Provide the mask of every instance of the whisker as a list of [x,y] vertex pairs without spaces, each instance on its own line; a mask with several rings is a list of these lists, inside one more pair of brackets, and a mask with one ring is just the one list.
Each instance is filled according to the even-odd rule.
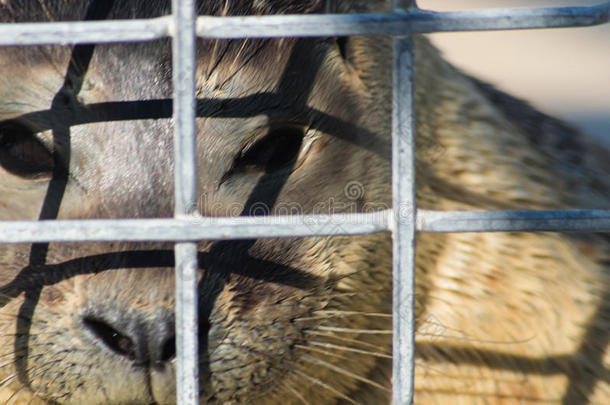
[[424,337],[432,337],[441,340],[455,341],[468,342],[485,343],[498,345],[521,344],[526,343],[532,341],[535,337],[535,335],[528,338],[517,340],[504,341],[500,340],[492,340],[480,339],[472,337],[464,336],[459,336],[443,334],[425,333],[417,332],[415,336]]
[[359,316],[379,318],[386,318],[391,319],[393,315],[389,314],[375,313],[370,313],[354,311],[345,311],[323,310],[315,311],[314,314],[322,314],[318,316],[303,317],[299,318],[294,321],[308,321],[317,320],[332,319],[344,317],[349,316]]
[[37,332],[33,334],[29,334],[21,332],[15,333],[11,333],[1,334],[0,336],[5,337],[17,338],[25,336],[33,337],[31,336],[43,336],[56,335],[60,334],[56,331],[45,331],[43,332]]
[[23,349],[19,350],[21,351],[13,351],[1,354],[0,357],[0,359],[6,357],[13,356],[15,357],[20,356],[26,354],[26,351]]
[[343,333],[356,334],[363,334],[386,335],[391,335],[393,330],[384,330],[362,329],[358,329],[344,328],[324,326],[319,326],[318,329],[326,331]]
[[244,66],[242,63],[242,66],[238,69],[236,69],[236,64],[240,57],[248,42],[249,38],[245,38],[247,39],[242,40],[242,43],[229,69],[229,73],[226,77],[221,83],[219,87],[221,90],[226,84],[226,83],[230,81],[235,75]]
[[[0,364],[0,369],[14,364],[15,363],[14,358],[10,360]],[[43,354],[36,354],[38,355],[28,357],[32,360],[35,360],[43,356]],[[21,352],[17,352],[17,354],[15,357],[24,355],[25,353],[25,351]],[[12,355],[16,353],[14,353],[9,353],[9,355]],[[4,357],[6,355],[4,355],[0,357]]]
[[304,317],[296,318],[295,317],[294,322],[306,322],[320,320],[330,319],[334,319],[336,317],[328,316],[310,316],[308,317]]
[[330,352],[320,349],[305,345],[301,345],[297,344],[293,347],[298,348],[305,350],[311,351],[322,354],[328,356],[338,358],[342,360],[350,360],[346,357],[338,354]]
[[304,404],[302,405],[311,405],[300,393],[289,384],[286,382],[280,382],[280,385],[294,395],[299,400]]
[[308,356],[303,356],[302,359],[303,360],[319,366],[325,367],[330,370],[354,379],[379,389],[389,392],[391,392],[391,388],[386,387],[367,378],[358,375],[342,368],[322,360],[321,359]]
[[351,291],[347,292],[336,292],[329,294],[325,294],[324,297],[327,298],[331,299],[336,298],[350,297],[354,297],[363,294],[360,292]]
[[277,399],[281,399],[280,396],[281,392],[277,389],[277,386],[273,386],[272,389],[266,392],[265,395],[268,395],[273,398]]
[[25,387],[21,387],[20,389],[16,391],[9,397],[5,403],[7,405],[14,405],[15,403],[20,397],[25,390]]
[[345,346],[336,345],[329,343],[319,342],[313,341],[309,341],[308,344],[324,347],[330,348],[356,353],[377,357],[381,358],[392,359],[392,355],[380,352],[373,352]]
[[353,288],[345,289],[345,291],[348,291],[360,294],[365,294],[370,295],[373,293],[391,293],[392,289],[389,287],[382,287],[380,288],[368,288],[365,290],[354,290]]
[[35,399],[41,399],[41,397],[39,395],[40,391],[38,389],[37,391],[33,393],[30,399],[27,403],[26,405],[31,405]]
[[229,0],[225,0],[224,4],[223,9],[221,12],[221,16],[227,16],[229,7]]
[[[416,372],[414,373],[415,377],[425,378],[433,376],[441,376],[448,379],[458,380],[463,383],[464,386],[469,386],[477,382],[480,382],[482,378],[481,375],[470,375],[462,373],[452,373],[443,371],[420,360],[421,361],[416,362]],[[510,377],[502,378],[489,375],[484,377],[486,381],[492,381],[496,383],[514,383],[515,379]]]
[[381,313],[367,312],[353,311],[331,310],[318,310],[320,311],[316,311],[316,313],[324,313],[342,315],[350,316],[353,315],[359,315],[363,316],[376,317],[392,319],[392,314]]
[[307,379],[309,381],[326,389],[331,392],[335,395],[354,405],[362,405],[348,397],[344,394],[332,387],[318,379],[307,374],[297,369],[293,369],[293,373],[297,374],[303,378]]
[[49,370],[50,370],[53,365],[58,363],[62,363],[63,359],[54,359],[36,367],[36,369],[32,371],[34,372],[29,373],[29,376],[31,380],[37,377],[41,376]]
[[[217,55],[218,50],[220,43],[220,39],[215,39],[213,48],[205,71],[204,72],[204,81],[208,81],[222,59],[224,54],[229,46],[226,47],[224,51],[219,55]],[[229,4],[229,0],[225,0],[225,2],[222,11],[220,12],[220,16],[225,16],[228,14]]]
[[219,43],[219,39],[215,39],[214,41],[214,45],[212,49],[212,51],[208,58],[208,62],[206,67],[203,73],[203,79],[206,83],[210,78],[212,73],[212,67],[215,66],[216,62],[215,63],[216,54]]
[[14,314],[3,312],[5,313],[0,313],[0,317],[6,317],[10,319],[22,319],[29,320],[33,319],[29,316],[26,316],[22,314]]
[[333,339],[338,340],[342,342],[347,342],[355,344],[358,344],[362,346],[369,347],[374,349],[378,348],[378,345],[362,341],[362,340],[348,338],[343,336],[338,336],[331,333],[326,333],[318,331],[312,330],[306,330],[305,333],[317,336],[327,337]]
[[1,381],[0,382],[0,392],[4,391],[13,381],[17,376],[17,374],[15,373],[11,375],[10,375]]

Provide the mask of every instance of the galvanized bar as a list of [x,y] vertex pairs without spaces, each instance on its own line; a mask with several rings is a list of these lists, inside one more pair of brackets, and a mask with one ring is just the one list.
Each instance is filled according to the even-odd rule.
[[199,217],[172,219],[132,219],[110,220],[64,220],[42,221],[16,221],[0,222],[0,243],[54,242],[149,241],[184,241],[243,239],[249,239],[267,237],[285,237],[294,236],[303,237],[321,235],[351,235],[381,232],[388,230],[388,220],[391,210],[362,214],[348,214],[256,217],[227,217],[221,218]]
[[[196,85],[195,76],[196,43],[195,26],[196,15],[195,10],[195,0],[172,0],[172,26],[173,78],[174,94],[173,101],[174,141],[175,201],[174,214],[176,218],[183,218],[196,214],[197,186],[196,131],[195,120],[196,112],[195,89]],[[176,347],[177,351],[176,378],[177,404],[182,405],[195,405],[199,403],[199,380],[197,274],[198,270],[197,255],[197,243],[183,243],[175,244],[176,278]]]
[[[293,236],[300,237],[323,235],[352,235],[376,233],[388,230],[393,217],[391,209],[371,213],[292,216],[247,217],[154,219],[94,220],[12,221],[0,222],[0,243],[57,242],[148,241],[184,241],[248,239],[268,237],[273,238]],[[533,232],[537,231],[554,232],[610,232],[610,210],[523,211],[474,211],[470,212],[448,211],[432,211],[419,209],[417,213],[416,230],[427,232]]]
[[596,210],[572,210],[568,211],[499,211],[477,212],[454,212],[418,211],[417,226],[418,230],[429,232],[529,232],[543,231],[554,232],[558,231],[571,232],[610,232],[610,211]]
[[94,43],[110,43],[134,41],[148,41],[168,37],[171,20],[170,16],[150,19],[128,20],[116,20],[77,22],[20,23],[6,23],[0,24],[0,45],[60,45]]
[[199,404],[199,381],[198,338],[198,307],[197,284],[197,274],[198,264],[196,243],[176,243],[175,247],[176,277],[176,301],[175,305],[176,315],[176,386],[177,404],[182,405],[194,405]]
[[[197,18],[196,31],[198,36],[203,38],[234,39],[249,37],[286,37],[369,35],[408,35],[420,33],[466,31],[482,31],[595,26],[610,22],[610,1],[595,6],[525,9],[500,9],[451,12],[437,12],[425,10],[414,10],[408,13],[329,15],[308,15],[229,17],[201,16]],[[171,16],[151,19],[86,22],[23,23],[0,24],[0,45],[37,45],[149,41],[172,36]]]
[[174,212],[177,217],[196,213],[197,191],[197,164],[195,115],[196,111],[195,88],[195,44],[196,38],[194,32],[194,0],[173,0],[174,14],[175,20],[173,26],[175,33],[173,44],[173,80],[174,86],[173,115],[175,134],[174,138],[175,158],[175,205]]
[[[414,313],[415,265],[415,230],[416,211],[415,188],[414,93],[414,52],[412,37],[397,37],[393,41],[392,153],[393,216],[390,223],[393,240],[393,398],[392,404],[411,404],[413,400],[415,318]],[[396,14],[416,10],[414,1],[394,0]]]
[[200,17],[197,23],[197,33],[200,37],[224,39],[236,39],[248,36],[264,38],[289,36],[294,37],[365,35],[408,35],[422,33],[459,31],[506,30],[594,26],[610,22],[610,1],[596,6],[528,9],[501,9],[449,12],[436,12],[424,10],[413,10],[407,13],[286,16],[242,17]]

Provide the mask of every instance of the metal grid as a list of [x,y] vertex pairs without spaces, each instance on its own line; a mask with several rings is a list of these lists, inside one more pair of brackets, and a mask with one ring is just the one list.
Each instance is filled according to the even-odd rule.
[[[392,231],[394,243],[394,315],[394,352],[394,404],[411,403],[413,394],[414,324],[413,304],[415,231],[440,232],[556,231],[610,231],[610,211],[597,210],[546,211],[439,212],[415,209],[413,71],[413,43],[407,35],[432,32],[542,28],[600,25],[610,21],[610,1],[596,6],[509,10],[505,9],[439,13],[417,9],[415,0],[394,0],[394,12],[389,14],[239,17],[196,17],[194,0],[172,0],[172,15],[148,20],[0,24],[0,45],[24,45],[105,43],[152,40],[169,37],[173,39],[173,59],[175,147],[175,214],[173,219],[28,221],[0,222],[0,243],[90,241],[175,241],[177,297],[176,309],[177,363],[177,388],[179,404],[198,404],[197,328],[196,281],[198,240],[327,235],[336,235],[338,230],[347,235]],[[195,87],[195,38],[292,37],[366,35],[394,35],[393,158],[393,209],[376,213],[294,216],[219,218],[202,218],[196,216]]]

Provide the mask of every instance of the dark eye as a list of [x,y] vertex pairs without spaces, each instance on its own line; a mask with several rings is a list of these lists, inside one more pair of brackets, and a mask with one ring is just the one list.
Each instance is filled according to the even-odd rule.
[[10,124],[0,125],[0,165],[9,173],[25,178],[37,178],[50,175],[54,168],[54,160],[53,155],[33,134],[29,129],[22,125],[12,123]]
[[281,127],[272,130],[263,138],[241,151],[235,160],[233,165],[229,173],[233,174],[241,172],[259,172],[265,174],[269,174],[290,166],[295,162],[301,149],[304,135],[302,128],[290,127]]

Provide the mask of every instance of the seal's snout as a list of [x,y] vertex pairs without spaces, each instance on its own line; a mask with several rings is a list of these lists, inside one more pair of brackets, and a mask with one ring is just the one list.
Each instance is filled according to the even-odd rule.
[[82,319],[83,326],[88,332],[93,344],[110,355],[120,356],[129,360],[138,366],[158,368],[162,368],[175,358],[175,340],[173,315],[161,310],[153,313],[144,313],[136,311],[120,312],[111,310],[104,313],[95,313],[86,315]]

